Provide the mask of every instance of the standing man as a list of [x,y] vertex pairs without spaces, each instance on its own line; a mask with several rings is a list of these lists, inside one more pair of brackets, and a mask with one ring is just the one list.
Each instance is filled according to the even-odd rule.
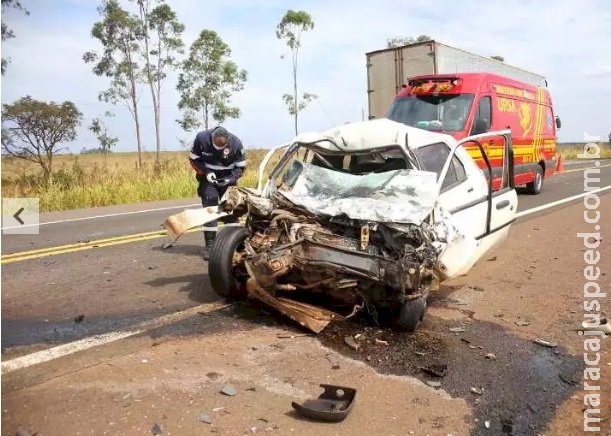
[[[196,173],[196,178],[198,182],[198,195],[201,199],[203,207],[216,206],[229,186],[234,186],[243,174],[246,166],[245,153],[241,140],[220,126],[213,129],[201,131],[196,136],[190,155],[190,162]],[[217,222],[206,223],[203,229],[205,242],[204,257],[207,261],[216,236],[217,228]]]

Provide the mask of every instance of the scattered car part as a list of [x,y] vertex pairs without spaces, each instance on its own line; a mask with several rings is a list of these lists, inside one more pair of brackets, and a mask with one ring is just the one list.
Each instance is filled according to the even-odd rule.
[[354,404],[356,396],[356,389],[334,385],[320,384],[324,391],[317,399],[306,400],[302,405],[292,401],[292,407],[300,414],[305,417],[312,419],[329,422],[339,422],[344,420],[350,412]]

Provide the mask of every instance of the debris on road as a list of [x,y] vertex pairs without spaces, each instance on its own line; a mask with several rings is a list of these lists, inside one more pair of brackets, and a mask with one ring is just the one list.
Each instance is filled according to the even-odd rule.
[[448,365],[446,364],[432,364],[426,367],[420,367],[420,368],[423,372],[433,376],[441,378],[445,377],[446,373],[447,373]]
[[518,326],[529,326],[530,324],[530,322],[526,320],[522,320],[518,319],[520,320],[516,320],[515,323]]
[[346,345],[347,345],[351,348],[357,352],[360,347],[361,346],[357,343],[356,342],[352,336],[347,336],[343,338]]
[[162,429],[160,425],[156,423],[154,425],[151,430],[152,434],[158,436],[158,435],[162,435],[163,433]]
[[210,416],[207,414],[200,414],[199,418],[200,422],[206,423],[208,424],[212,424],[212,420]]
[[441,382],[432,380],[427,380],[425,383],[429,386],[435,388],[441,387]]
[[351,410],[355,400],[356,394],[356,390],[352,388],[324,384],[320,384],[324,391],[317,399],[311,400],[306,400],[302,405],[292,401],[293,408],[300,414],[305,417],[321,421],[332,422],[339,422],[344,420]]
[[557,347],[558,344],[553,342],[542,339],[535,339],[534,342],[539,345],[550,348],[554,348]]
[[485,357],[487,359],[492,360],[496,360],[497,358],[495,354],[493,353],[487,353]]
[[379,345],[383,345],[387,346],[389,345],[388,341],[383,340],[375,338],[375,343]]
[[488,259],[486,260],[489,261],[495,261],[497,260],[497,256],[494,256]]
[[79,314],[81,315],[77,315],[74,319],[75,324],[76,323],[80,323],[84,320],[85,316],[83,314]]
[[207,377],[212,380],[215,380],[223,376],[221,374],[217,372],[210,372],[206,374]]
[[487,429],[491,428],[490,427],[490,421],[486,420],[484,424]]
[[471,387],[470,389],[470,393],[471,392],[478,395],[483,395],[483,388],[479,388]]
[[465,332],[467,330],[463,327],[453,327],[449,329],[450,332],[457,333]]
[[338,370],[340,369],[340,365],[338,364],[334,364],[332,367],[333,370]]
[[229,384],[226,384],[220,392],[228,396],[235,396],[237,393],[237,391],[233,385]]

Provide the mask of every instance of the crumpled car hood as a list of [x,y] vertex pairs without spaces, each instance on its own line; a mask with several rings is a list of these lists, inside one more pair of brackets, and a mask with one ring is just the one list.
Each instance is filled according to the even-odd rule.
[[416,170],[400,170],[362,175],[355,175],[331,170],[309,164],[303,164],[303,169],[290,191],[277,191],[292,203],[303,208],[316,215],[333,216],[346,216],[352,219],[375,222],[411,224],[421,224],[436,206],[438,195],[435,173]]

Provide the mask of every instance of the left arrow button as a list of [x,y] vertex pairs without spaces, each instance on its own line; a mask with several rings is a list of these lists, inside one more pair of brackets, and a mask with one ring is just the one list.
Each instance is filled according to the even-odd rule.
[[13,216],[22,226],[24,223],[24,222],[19,215],[25,210],[22,206]]

